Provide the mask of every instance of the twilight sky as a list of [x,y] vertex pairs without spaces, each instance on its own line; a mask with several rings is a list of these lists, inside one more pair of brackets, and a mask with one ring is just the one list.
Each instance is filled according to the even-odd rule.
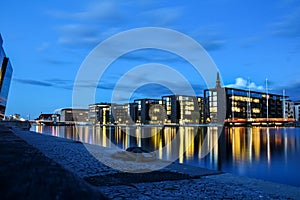
[[[50,113],[59,108],[72,106],[72,91],[77,72],[86,56],[102,41],[119,32],[135,28],[148,27],[160,27],[173,29],[189,36],[201,44],[211,57],[220,71],[224,84],[231,87],[248,88],[247,78],[251,80],[250,86],[253,90],[264,91],[266,77],[269,84],[270,92],[281,94],[284,88],[292,100],[300,100],[300,1],[294,0],[268,0],[262,1],[218,0],[166,1],[128,0],[74,1],[68,0],[60,1],[56,0],[48,1],[22,1],[12,0],[1,3],[0,22],[0,29],[4,42],[3,46],[7,55],[11,60],[14,71],[7,107],[6,115],[18,113],[27,119],[30,114],[31,119],[37,117],[41,112]],[[99,83],[96,95],[96,102],[105,102],[109,100],[115,83],[127,72],[135,66],[154,62],[170,66],[185,76],[200,96],[205,86],[201,77],[195,75],[186,61],[171,53],[158,50],[146,49],[124,55],[113,63]],[[140,88],[135,91],[133,98],[142,97],[158,97],[171,93],[168,89],[159,85],[151,84]],[[141,79],[152,79],[148,74],[138,74],[127,83],[133,85]],[[175,87],[181,85],[169,79]],[[127,86],[123,85],[125,91]]]

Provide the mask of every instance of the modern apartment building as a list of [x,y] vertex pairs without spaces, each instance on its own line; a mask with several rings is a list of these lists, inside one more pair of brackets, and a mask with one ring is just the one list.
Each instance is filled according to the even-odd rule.
[[112,104],[112,121],[113,123],[122,124],[128,124],[133,123],[130,117],[130,104]]
[[94,124],[107,124],[111,123],[111,117],[112,119],[111,110],[111,104],[107,103],[99,103],[95,104],[90,104],[89,107],[88,117],[89,121],[93,123]]
[[165,120],[169,123],[184,124],[194,124],[203,123],[202,111],[203,109],[203,102],[201,97],[190,96],[184,95],[170,95],[168,96],[163,96],[162,98],[164,106],[167,116],[167,120]]
[[294,107],[294,117],[297,122],[300,122],[300,102],[295,102]]
[[215,123],[240,124],[245,124],[249,123],[253,125],[271,124],[278,125],[288,122],[293,122],[300,119],[300,104],[295,104],[285,95],[272,94],[267,91],[263,92],[225,87],[221,86],[219,74],[217,74],[216,83],[215,87],[204,90],[204,97],[191,96],[185,95],[172,95],[164,96],[160,99],[136,99],[133,103],[123,104],[91,104],[89,110],[89,120],[94,123],[99,123],[104,124],[108,123],[127,124],[177,124],[181,125],[188,124]]
[[61,110],[61,121],[64,122],[88,122],[89,120],[88,116],[89,110],[87,109],[69,108],[65,108]]
[[8,95],[10,87],[11,80],[13,71],[9,58],[6,55],[2,45],[3,43],[3,39],[2,41],[1,33],[0,36],[0,79],[0,120],[4,119],[6,107]]
[[230,123],[260,123],[264,122],[273,123],[278,123],[288,121],[293,121],[293,106],[291,101],[289,101],[287,96],[272,94],[268,93],[268,91],[264,92],[258,92],[249,90],[221,87],[220,82],[219,76],[217,76],[216,87],[214,88],[205,90],[204,93],[205,105],[204,114],[206,122],[218,122],[220,123],[224,121]]
[[[147,124],[154,123],[154,121],[161,121],[161,112],[163,109],[157,110],[159,108],[159,104],[162,108],[163,104],[161,99],[149,99],[145,98],[147,99],[138,99],[134,100],[134,104],[135,102],[137,106],[137,116],[136,123]],[[156,109],[155,111],[152,111],[150,112],[151,107],[155,105]],[[151,108],[153,109],[155,107]],[[150,121],[153,120],[152,122]],[[151,113],[151,117],[150,115]]]

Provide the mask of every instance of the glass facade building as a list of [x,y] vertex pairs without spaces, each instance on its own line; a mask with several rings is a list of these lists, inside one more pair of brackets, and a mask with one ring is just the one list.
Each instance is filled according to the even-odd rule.
[[224,87],[221,86],[219,74],[217,73],[216,84],[214,88],[204,90],[204,97],[184,95],[172,95],[164,96],[160,99],[135,99],[133,103],[123,104],[94,104],[90,105],[90,111],[89,120],[94,123],[104,124],[107,122],[119,124],[143,124],[172,125],[190,125],[208,123],[217,124],[242,125],[246,124],[253,125],[280,125],[292,122],[299,120],[300,106],[296,105],[284,95],[272,94],[267,91],[262,92]]
[[163,123],[164,120],[160,118],[162,117],[161,112],[163,112],[162,105],[162,100],[158,99],[137,99],[133,101],[137,106],[137,118],[136,122],[138,123],[145,124],[151,124],[156,122]]
[[13,70],[9,59],[6,55],[2,46],[3,42],[1,35],[0,33],[0,62],[1,66],[0,73],[0,119],[3,119],[5,115],[5,113],[7,101],[10,85],[12,77]]
[[72,121],[81,122],[88,122],[89,120],[88,113],[89,115],[89,110],[87,109],[68,108],[67,108],[65,108],[61,110],[61,121],[66,122],[74,122]]
[[167,116],[167,122],[169,123],[184,124],[196,124],[201,123],[203,122],[202,111],[203,107],[203,103],[202,98],[193,96],[181,95],[172,95],[168,96],[164,96],[162,97]]
[[293,121],[294,115],[292,102],[289,100],[287,96],[254,91],[240,89],[221,87],[217,79],[216,87],[211,89],[204,90],[205,107],[204,111],[205,119],[207,123],[221,122],[230,123],[252,123],[250,124],[261,123],[279,123],[287,121]]
[[111,116],[112,118],[111,111],[111,104],[105,103],[99,103],[97,104],[90,104],[89,107],[89,111],[88,115],[89,121],[93,123],[94,124],[100,123],[101,124],[107,124],[111,123]]

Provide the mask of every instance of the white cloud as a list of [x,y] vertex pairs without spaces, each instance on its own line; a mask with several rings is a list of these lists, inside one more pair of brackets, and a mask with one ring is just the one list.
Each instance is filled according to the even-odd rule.
[[247,85],[247,80],[245,80],[242,78],[236,78],[236,84],[235,82],[236,87],[246,87]]
[[241,77],[239,77],[235,79],[235,83],[233,84],[229,84],[224,86],[230,88],[245,89],[249,89],[259,91],[264,90],[264,86],[260,86],[255,84],[255,83],[245,79]]

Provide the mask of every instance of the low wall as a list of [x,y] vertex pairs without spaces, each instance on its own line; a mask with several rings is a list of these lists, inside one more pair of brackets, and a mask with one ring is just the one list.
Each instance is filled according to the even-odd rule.
[[0,125],[10,128],[11,128],[15,127],[20,128],[24,130],[29,130],[31,127],[31,125],[29,121],[0,121]]

